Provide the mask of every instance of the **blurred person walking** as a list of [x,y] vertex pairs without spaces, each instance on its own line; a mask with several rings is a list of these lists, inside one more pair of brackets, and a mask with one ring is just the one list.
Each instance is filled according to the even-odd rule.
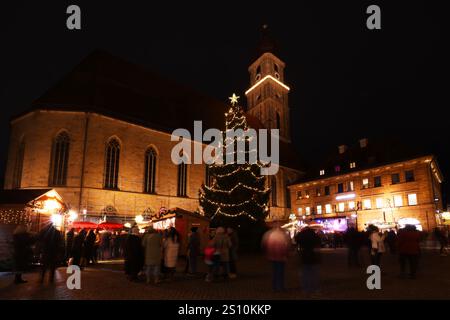
[[280,291],[284,290],[284,286],[285,264],[288,258],[289,251],[291,244],[291,242],[288,236],[280,227],[276,227],[266,232],[263,237],[262,242],[262,247],[266,254],[267,259],[271,262],[272,266],[272,286],[274,291]]
[[317,292],[319,288],[319,273],[320,253],[317,251],[320,246],[320,238],[313,229],[306,227],[296,235],[296,242],[298,246],[302,268],[301,273],[301,284],[303,291],[307,294],[313,294]]
[[231,241],[231,246],[229,250],[230,251],[230,255],[229,270],[230,270],[229,277],[233,279],[237,277],[237,268],[236,264],[238,259],[239,240],[237,232],[232,228],[228,228],[227,231],[229,237]]
[[420,232],[416,230],[416,226],[412,225],[406,225],[405,228],[400,230],[398,236],[398,248],[400,267],[401,271],[400,276],[401,278],[405,278],[406,274],[406,264],[410,265],[409,266],[409,279],[415,279],[419,260],[420,252],[420,243],[422,236]]
[[142,241],[142,245],[144,249],[145,264],[146,270],[146,281],[148,285],[151,281],[151,277],[153,276],[154,285],[155,284],[159,283],[160,271],[160,265],[162,254],[162,236],[151,226],[150,226],[144,236]]
[[125,262],[125,272],[127,276],[129,281],[138,281],[138,273],[142,270],[144,262],[143,249],[141,244],[141,240],[139,236],[139,228],[135,226],[131,229],[131,233],[127,236],[125,244],[125,250],[124,254]]
[[191,230],[191,234],[189,235],[188,242],[188,250],[187,254],[188,258],[188,270],[190,274],[196,274],[197,272],[197,263],[198,257],[200,253],[200,236],[198,232],[198,227],[192,227]]
[[41,276],[40,283],[44,283],[45,274],[49,271],[49,282],[52,283],[54,282],[54,277],[60,252],[61,247],[63,247],[62,238],[61,234],[55,227],[52,223],[40,231],[39,240],[41,245],[42,255],[42,271]]
[[224,279],[228,279],[229,277],[230,248],[232,244],[230,239],[226,233],[224,227],[218,227],[215,235],[212,241],[213,246],[215,250],[214,255],[214,277],[217,278],[222,269],[222,275]]
[[164,256],[164,264],[166,271],[168,280],[173,280],[176,271],[176,267],[177,263],[180,244],[180,239],[179,235],[177,231],[174,227],[170,227],[167,237],[163,242]]

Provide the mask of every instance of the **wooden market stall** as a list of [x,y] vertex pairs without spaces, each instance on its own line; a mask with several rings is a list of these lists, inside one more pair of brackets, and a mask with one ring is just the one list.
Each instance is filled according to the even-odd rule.
[[60,231],[64,226],[65,215],[68,208],[60,195],[53,189],[21,189],[17,190],[0,190],[0,263],[11,259],[12,236],[15,228],[19,225],[26,225],[30,232],[39,232],[46,224],[53,223]]
[[186,255],[187,249],[187,242],[188,236],[192,227],[198,227],[198,231],[201,241],[201,253],[209,240],[209,231],[210,219],[204,216],[176,207],[166,211],[164,215],[158,219],[152,219],[153,227],[157,230],[164,230],[174,226],[180,235],[181,241],[180,255]]

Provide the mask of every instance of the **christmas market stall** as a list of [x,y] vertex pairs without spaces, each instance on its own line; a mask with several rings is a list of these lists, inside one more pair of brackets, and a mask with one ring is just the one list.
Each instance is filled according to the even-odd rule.
[[208,242],[209,234],[209,227],[210,221],[207,217],[176,207],[168,210],[160,210],[159,215],[153,218],[152,221],[153,227],[157,230],[164,230],[174,226],[180,235],[181,241],[180,255],[185,255],[187,251],[187,242],[188,236],[192,227],[197,227],[201,242],[201,253]]
[[10,260],[12,252],[12,237],[14,229],[19,225],[26,225],[31,232],[37,233],[45,226],[52,222],[60,231],[64,226],[65,216],[68,211],[67,206],[60,195],[53,189],[23,189],[19,190],[0,190],[0,264],[4,261]]

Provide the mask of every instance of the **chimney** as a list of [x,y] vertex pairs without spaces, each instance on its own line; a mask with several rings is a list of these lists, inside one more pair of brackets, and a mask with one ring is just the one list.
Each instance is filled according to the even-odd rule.
[[367,147],[368,141],[368,139],[366,138],[361,139],[359,140],[360,148],[364,148]]
[[340,145],[338,146],[339,154],[343,154],[347,149],[347,146],[345,145]]

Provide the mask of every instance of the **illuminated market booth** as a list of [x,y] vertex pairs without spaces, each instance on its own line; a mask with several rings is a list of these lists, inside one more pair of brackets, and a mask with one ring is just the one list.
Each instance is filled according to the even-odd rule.
[[3,261],[10,260],[11,256],[12,235],[15,228],[19,225],[26,225],[31,232],[37,233],[46,225],[53,223],[58,230],[63,231],[65,222],[67,218],[68,208],[60,195],[53,189],[22,189],[18,190],[0,190],[0,265]]
[[157,230],[165,230],[174,226],[180,235],[181,241],[180,255],[184,255],[187,250],[187,239],[192,227],[197,227],[201,242],[201,251],[206,246],[209,236],[209,227],[210,221],[207,217],[177,207],[166,210],[162,208],[159,213],[159,217],[157,216],[152,219],[153,227]]

